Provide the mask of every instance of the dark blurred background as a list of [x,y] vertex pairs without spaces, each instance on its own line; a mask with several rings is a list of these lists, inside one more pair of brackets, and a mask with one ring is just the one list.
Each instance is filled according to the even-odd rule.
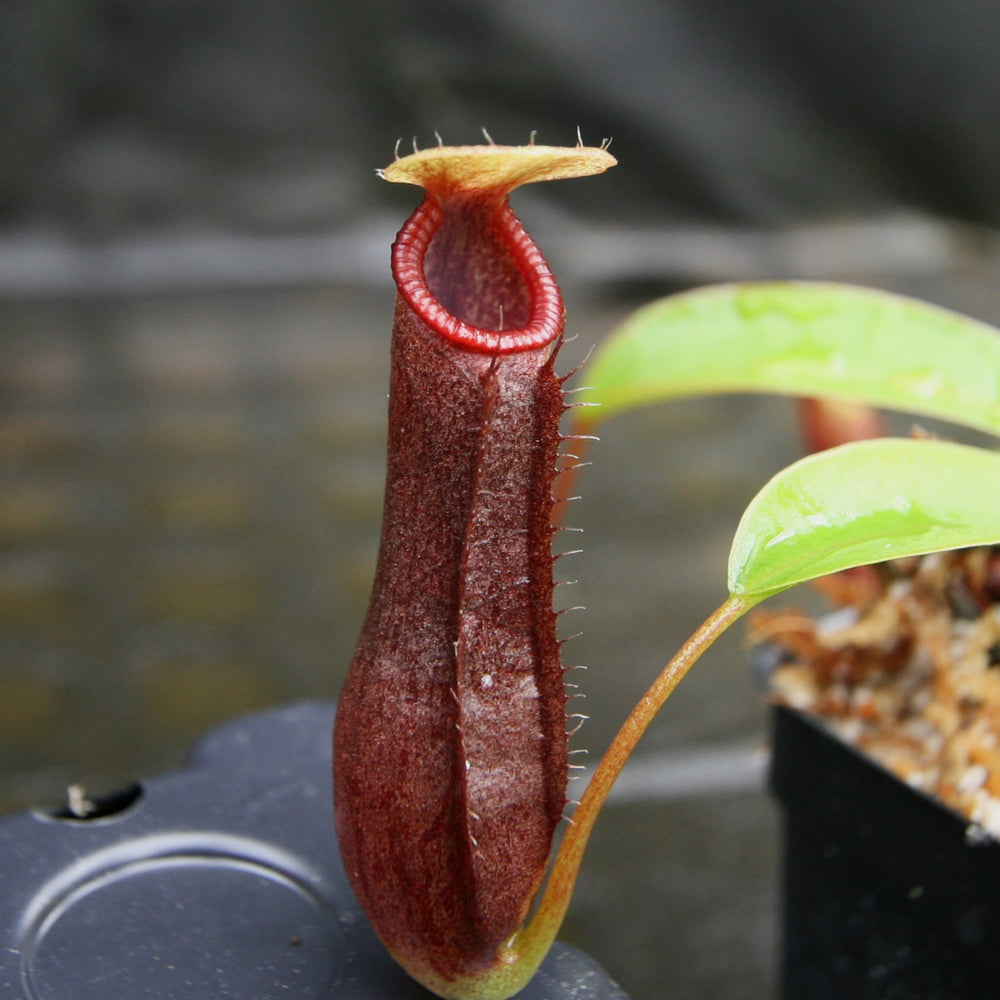
[[[995,4],[974,2],[807,0],[612,2],[605,0],[442,0],[436,3],[297,0],[93,0],[7,0],[0,11],[2,70],[0,205],[7,226],[50,225],[92,239],[186,227],[316,232],[359,217],[379,203],[369,185],[371,163],[382,163],[397,136],[467,142],[485,125],[498,141],[524,141],[537,128],[542,142],[570,141],[577,125],[589,141],[614,133],[624,156],[619,176],[591,207],[594,215],[635,221],[686,220],[772,225],[825,217],[914,209],[988,223],[1000,217],[999,71],[995,55],[1000,16]],[[590,201],[567,185],[559,200]]]
[[[56,801],[72,781],[99,791],[179,764],[195,736],[218,720],[290,699],[335,696],[364,610],[378,538],[391,289],[387,246],[418,195],[376,180],[396,141],[476,143],[484,126],[497,142],[569,144],[611,137],[621,165],[607,176],[518,191],[515,204],[562,280],[576,341],[566,349],[566,368],[644,299],[710,281],[779,277],[849,280],[894,289],[1000,321],[995,282],[1000,262],[1000,5],[972,0],[755,0],[471,0],[420,4],[403,0],[2,0],[0,21],[0,811]],[[773,997],[778,926],[778,819],[762,788],[766,713],[735,635],[682,688],[642,747],[642,757],[600,825],[564,935],[596,956],[636,999]],[[577,742],[599,751],[667,655],[723,597],[726,552],[739,512],[767,476],[799,454],[792,404],[782,399],[691,400],[617,419],[605,428],[573,519],[586,529],[571,603],[588,605],[567,655],[586,664],[587,724]]]

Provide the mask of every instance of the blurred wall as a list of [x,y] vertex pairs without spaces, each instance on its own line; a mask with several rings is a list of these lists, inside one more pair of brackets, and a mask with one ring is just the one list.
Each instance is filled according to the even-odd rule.
[[[1000,5],[969,0],[754,0],[638,0],[625,4],[607,0],[382,0],[19,0],[0,4],[0,222],[58,221],[91,235],[180,222],[266,229],[331,225],[371,199],[368,170],[386,160],[398,135],[431,143],[435,128],[450,142],[476,141],[485,125],[499,142],[521,142],[536,128],[542,142],[572,142],[578,124],[588,142],[613,134],[622,162],[618,183],[592,211],[768,224],[905,205],[992,223],[1000,221],[1000,65],[993,54],[1000,35]],[[551,197],[584,199],[581,189],[567,186]]]

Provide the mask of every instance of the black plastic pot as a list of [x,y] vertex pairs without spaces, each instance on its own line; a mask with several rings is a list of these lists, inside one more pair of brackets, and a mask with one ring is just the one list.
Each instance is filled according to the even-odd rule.
[[783,983],[785,1000],[982,1000],[1000,994],[1000,843],[929,797],[919,793],[803,715],[779,707],[774,709],[771,785],[782,805],[785,825]]
[[[96,803],[88,819],[75,818],[70,811],[25,813],[0,819],[0,999],[5,1000],[223,1000],[416,1000],[430,995],[406,977],[385,954],[351,895],[336,850],[331,803],[330,752],[333,706],[308,702],[238,720],[214,730],[197,747],[188,769],[129,788]],[[524,1000],[627,1000],[625,995],[592,961],[568,946],[556,945],[523,996]]]

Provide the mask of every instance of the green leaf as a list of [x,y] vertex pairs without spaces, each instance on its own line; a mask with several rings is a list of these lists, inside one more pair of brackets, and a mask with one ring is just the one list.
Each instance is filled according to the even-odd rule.
[[664,298],[637,311],[611,334],[593,355],[584,375],[588,388],[579,398],[601,406],[578,412],[589,427],[629,408],[681,396],[727,392],[762,392],[841,398],[941,419],[1000,434],[1000,337],[994,328],[946,310],[881,291],[834,284],[793,282],[713,286]]
[[1000,455],[991,451],[942,441],[885,438],[847,444],[803,458],[774,476],[749,504],[736,531],[729,560],[729,589],[733,595],[767,595],[822,575],[869,563],[947,549],[1000,542]]

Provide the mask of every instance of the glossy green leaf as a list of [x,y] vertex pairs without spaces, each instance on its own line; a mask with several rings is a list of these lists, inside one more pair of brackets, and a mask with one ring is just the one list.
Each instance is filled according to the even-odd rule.
[[601,406],[578,412],[580,422],[592,425],[633,407],[680,396],[729,392],[761,392],[834,397],[937,418],[1000,434],[1000,337],[993,327],[924,303],[879,291],[835,284],[792,282],[714,286],[665,298],[640,309],[613,332],[592,357],[584,376],[588,388],[579,398]]
[[729,587],[733,595],[766,595],[819,576],[860,565],[940,550],[1000,542],[1000,454],[980,448],[940,441],[884,438],[848,444],[806,457],[774,476],[750,503],[739,523],[730,554]]

